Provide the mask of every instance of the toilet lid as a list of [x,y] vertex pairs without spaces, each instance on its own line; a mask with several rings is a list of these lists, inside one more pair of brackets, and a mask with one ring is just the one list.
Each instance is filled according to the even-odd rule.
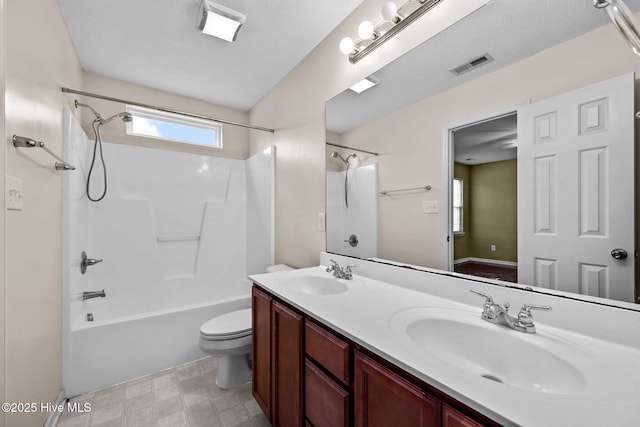
[[251,334],[252,320],[252,313],[250,308],[230,312],[216,317],[203,324],[200,329],[202,335],[210,338],[214,338],[218,337],[222,339],[227,339],[245,336]]

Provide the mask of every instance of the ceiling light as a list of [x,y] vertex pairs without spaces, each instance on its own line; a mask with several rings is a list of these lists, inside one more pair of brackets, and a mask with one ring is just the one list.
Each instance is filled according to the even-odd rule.
[[347,37],[341,40],[340,45],[340,49],[343,54],[348,54],[352,52],[354,48],[354,42],[351,38]]
[[349,89],[359,94],[364,91],[379,84],[379,80],[373,76],[369,76],[350,87]]
[[381,13],[383,20],[396,23],[400,19],[397,14],[397,6],[393,1],[389,1],[384,4],[382,8]]
[[240,31],[246,20],[246,16],[225,6],[213,2],[209,0],[203,0],[202,5],[202,18],[197,28],[206,34],[231,42],[235,41]]
[[369,21],[363,21],[359,26],[358,31],[358,35],[359,35],[361,39],[367,39],[372,37],[374,33],[374,29],[373,24]]

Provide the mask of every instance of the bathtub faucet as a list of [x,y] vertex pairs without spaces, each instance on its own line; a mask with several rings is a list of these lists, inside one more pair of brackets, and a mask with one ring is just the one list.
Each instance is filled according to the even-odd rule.
[[83,292],[82,297],[83,301],[90,299],[97,298],[102,298],[106,297],[106,293],[105,293],[104,289],[100,291],[87,291]]

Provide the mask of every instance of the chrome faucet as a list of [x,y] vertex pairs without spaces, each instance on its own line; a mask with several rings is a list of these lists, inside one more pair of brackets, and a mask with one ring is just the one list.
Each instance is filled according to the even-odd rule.
[[329,260],[332,264],[326,268],[325,272],[332,273],[335,278],[349,280],[353,279],[352,271],[350,270],[356,265],[352,264],[348,264],[343,268],[334,260]]
[[104,289],[100,291],[87,291],[83,292],[82,297],[83,301],[90,299],[97,298],[102,298],[106,297],[106,293],[105,293]]
[[81,261],[80,265],[81,269],[81,273],[85,275],[87,268],[88,267],[104,261],[101,259],[96,259],[88,258],[86,253],[84,250],[81,254]]
[[511,316],[508,311],[511,305],[507,302],[502,306],[494,302],[493,298],[471,288],[470,291],[485,298],[481,318],[486,321],[497,324],[501,324],[517,331],[528,333],[535,333],[536,331],[531,310],[537,310],[550,311],[553,309],[549,306],[529,304],[524,304],[518,313],[517,317]]

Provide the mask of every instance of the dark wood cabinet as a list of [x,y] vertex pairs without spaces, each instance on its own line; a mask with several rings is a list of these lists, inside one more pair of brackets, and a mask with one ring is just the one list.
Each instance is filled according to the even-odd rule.
[[305,415],[307,422],[315,427],[347,427],[351,425],[351,358],[352,348],[351,344],[334,333],[307,318],[305,322],[305,352],[306,356],[305,369]]
[[271,313],[272,297],[254,286],[252,290],[252,345],[253,349],[252,368],[252,392],[253,396],[269,420],[272,420],[272,400],[271,396],[272,384],[271,353],[271,331],[272,327],[271,318]]
[[443,427],[483,427],[483,425],[460,412],[448,405],[444,404],[442,409],[443,423]]
[[272,311],[272,346],[273,380],[273,406],[272,423],[274,427],[294,427],[301,426],[303,422],[303,320],[303,316],[278,302],[274,301]]
[[440,416],[441,404],[440,400],[427,394],[419,387],[360,352],[355,352],[354,372],[355,426],[360,427],[392,426],[397,427],[440,427]]
[[351,376],[350,361],[351,345],[324,328],[307,319],[305,323],[305,354],[312,359],[329,372],[344,385],[349,385]]
[[252,322],[253,346],[252,394],[273,426],[284,427],[297,427],[303,424],[303,319],[302,315],[283,305],[255,286],[252,290],[252,302],[253,318]]
[[317,366],[311,361],[307,359],[305,362],[305,415],[309,424],[315,427],[346,427],[350,426],[350,392],[326,374]]
[[433,427],[469,427],[498,426],[500,425],[367,350],[323,325],[317,320],[307,316],[256,285],[252,291],[253,323],[253,396],[274,427],[348,427],[352,425],[359,427]]

